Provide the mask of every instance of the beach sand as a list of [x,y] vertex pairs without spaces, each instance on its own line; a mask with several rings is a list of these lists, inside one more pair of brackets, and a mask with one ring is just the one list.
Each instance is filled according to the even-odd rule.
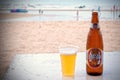
[[[86,42],[89,29],[91,25],[90,21],[49,21],[41,22],[43,21],[37,22],[28,22],[22,21],[20,22],[0,22],[0,78],[2,77],[15,54],[20,53],[26,53],[24,54],[31,53],[52,53],[50,52],[57,53],[58,51],[58,47],[62,45],[72,45],[77,46],[79,47],[79,51],[86,51]],[[120,21],[100,21],[100,25],[103,37],[104,45],[104,51],[120,51]],[[10,17],[6,17],[8,20],[8,18],[12,18],[21,17],[16,15],[12,16],[8,15]]]
[[[0,51],[3,52],[23,53],[29,53],[54,52],[58,52],[58,47],[61,45],[72,45],[77,46],[79,47],[79,51],[86,51],[86,41],[89,29],[91,25],[92,24],[88,21],[50,21],[52,22],[45,21],[47,22],[4,22],[0,23],[0,44],[1,46]],[[100,24],[101,29],[103,37],[104,43],[104,51],[119,51],[120,49],[120,31],[120,25],[119,21],[101,21]]]

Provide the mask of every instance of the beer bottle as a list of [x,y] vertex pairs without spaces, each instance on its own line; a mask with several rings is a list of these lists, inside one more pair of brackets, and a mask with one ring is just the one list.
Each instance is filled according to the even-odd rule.
[[91,25],[88,35],[87,40],[86,51],[87,49],[86,54],[86,68],[87,74],[92,75],[101,75],[103,71],[103,43],[102,34],[101,34],[99,25],[98,12],[92,12],[92,21],[91,19],[92,27]]

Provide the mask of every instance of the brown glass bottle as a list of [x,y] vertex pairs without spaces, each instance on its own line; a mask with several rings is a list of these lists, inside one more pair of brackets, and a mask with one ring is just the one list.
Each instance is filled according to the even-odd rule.
[[90,30],[88,34],[86,48],[87,52],[86,53],[86,70],[88,74],[93,75],[101,75],[103,72],[103,42],[102,35],[100,31],[99,23],[98,14],[97,12],[93,12],[92,15],[92,21],[91,19],[92,27],[91,25]]

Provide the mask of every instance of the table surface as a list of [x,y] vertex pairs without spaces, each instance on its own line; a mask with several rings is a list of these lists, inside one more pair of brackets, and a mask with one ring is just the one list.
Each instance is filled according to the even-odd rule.
[[86,74],[86,54],[85,52],[81,52],[77,54],[76,63],[75,76],[73,77],[66,77],[62,76],[60,60],[60,57],[58,53],[54,54],[56,53],[34,54],[17,54],[12,61],[3,79],[4,80],[120,80],[120,52],[104,52],[104,62],[103,60],[104,67],[103,74],[100,76],[91,76]]

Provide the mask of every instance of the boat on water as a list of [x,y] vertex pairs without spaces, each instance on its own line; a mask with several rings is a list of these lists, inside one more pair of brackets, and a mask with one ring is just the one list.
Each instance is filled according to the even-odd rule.
[[11,9],[10,12],[15,13],[15,12],[22,13],[27,13],[29,11],[25,9]]

